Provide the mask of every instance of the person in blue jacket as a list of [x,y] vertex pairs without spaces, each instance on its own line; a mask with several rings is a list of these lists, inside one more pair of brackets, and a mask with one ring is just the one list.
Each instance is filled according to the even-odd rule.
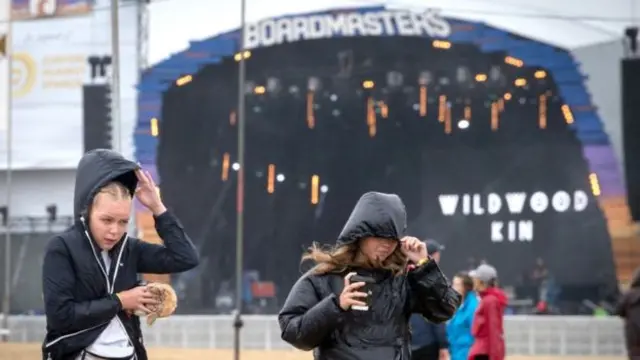
[[474,341],[471,331],[471,328],[475,312],[479,302],[477,295],[473,290],[473,280],[465,273],[459,273],[452,279],[452,287],[463,296],[463,302],[451,320],[447,323],[447,335],[449,344],[450,360],[467,360],[469,351]]

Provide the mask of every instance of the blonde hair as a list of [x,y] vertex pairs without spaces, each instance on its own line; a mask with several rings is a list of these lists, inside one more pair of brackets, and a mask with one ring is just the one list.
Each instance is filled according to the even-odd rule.
[[113,199],[118,200],[131,200],[132,196],[129,189],[125,185],[117,181],[113,181],[108,183],[99,190],[94,198],[94,202],[99,194],[106,194],[110,195]]
[[344,273],[350,268],[380,268],[391,271],[396,276],[404,273],[408,264],[408,260],[399,247],[383,261],[372,261],[363,256],[359,256],[359,242],[327,248],[325,248],[315,242],[302,257],[302,262],[310,260],[316,263],[311,271],[313,274],[320,275],[331,273]]

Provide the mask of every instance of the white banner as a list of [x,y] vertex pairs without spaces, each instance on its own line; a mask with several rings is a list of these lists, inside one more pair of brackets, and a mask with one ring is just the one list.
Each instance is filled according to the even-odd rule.
[[439,38],[447,38],[451,32],[451,27],[448,21],[439,15],[438,11],[428,10],[421,13],[406,11],[395,10],[387,11],[380,11],[360,12],[356,11],[317,15],[308,15],[269,19],[247,25],[245,36],[245,46],[249,49],[305,40],[329,38],[340,36],[423,36]]
[[[74,168],[83,152],[83,84],[108,81],[111,71],[110,65],[101,63],[111,55],[109,11],[97,11],[86,16],[27,21],[14,23],[12,27],[12,139],[12,169],[41,169]],[[137,81],[137,30],[136,7],[121,7],[120,43],[121,59],[121,113],[124,124],[121,132],[131,138],[135,115],[135,85]],[[6,109],[0,116],[0,168],[6,168],[7,126]],[[103,77],[97,69],[104,65],[106,72]],[[6,76],[0,86],[7,86]],[[122,145],[130,145],[131,141],[125,140]]]

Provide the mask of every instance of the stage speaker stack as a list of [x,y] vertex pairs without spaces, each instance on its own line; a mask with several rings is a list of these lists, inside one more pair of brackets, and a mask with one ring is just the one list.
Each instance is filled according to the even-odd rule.
[[629,28],[625,30],[627,49],[626,57],[622,60],[621,69],[622,99],[622,119],[624,162],[628,199],[628,203],[630,208],[632,217],[635,222],[640,221],[640,57],[638,57],[638,46],[637,42],[638,28]]
[[112,138],[111,99],[111,90],[109,84],[92,84],[83,86],[83,132],[84,152],[98,148],[112,149]]

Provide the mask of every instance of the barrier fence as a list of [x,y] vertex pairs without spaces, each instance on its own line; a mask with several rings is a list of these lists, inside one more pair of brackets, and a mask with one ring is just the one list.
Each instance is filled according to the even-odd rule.
[[[505,321],[505,332],[508,355],[556,356],[620,356],[625,354],[622,322],[617,318],[598,318],[582,316],[506,316]],[[145,343],[150,347],[156,346],[182,348],[201,348],[228,349],[233,347],[233,318],[229,316],[199,316],[178,315],[165,319],[160,319],[151,327],[144,325]],[[243,349],[264,350],[293,349],[281,340],[276,316],[268,316],[246,315],[244,319],[241,342]],[[11,316],[9,320],[10,339],[14,342],[42,342],[45,332],[45,318],[41,316]]]

